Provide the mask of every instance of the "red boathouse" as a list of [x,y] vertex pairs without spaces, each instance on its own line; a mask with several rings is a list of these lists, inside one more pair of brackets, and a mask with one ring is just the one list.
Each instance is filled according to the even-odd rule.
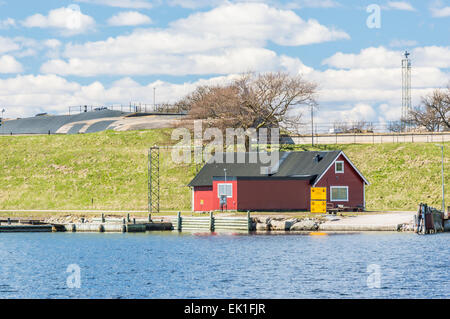
[[192,190],[192,210],[197,211],[232,210],[245,211],[297,210],[309,212],[311,187],[327,187],[327,206],[332,207],[340,206],[365,209],[365,185],[369,185],[368,181],[342,151],[306,152],[280,152],[276,163],[262,164],[259,160],[250,162],[249,153],[245,153],[243,164],[236,161],[238,157],[237,153],[233,154],[234,160],[231,164],[225,154],[214,157],[224,159],[219,163],[213,159],[206,164],[189,184]]

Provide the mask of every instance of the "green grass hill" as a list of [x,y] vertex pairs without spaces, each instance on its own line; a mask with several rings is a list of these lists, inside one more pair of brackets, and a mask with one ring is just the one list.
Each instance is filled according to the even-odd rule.
[[[155,145],[166,145],[172,143],[170,137],[171,129],[122,132],[107,131],[99,133],[78,135],[4,136],[0,138],[0,209],[95,209],[118,210],[145,210],[147,206],[147,152],[149,147]],[[325,145],[313,148],[305,145],[298,145],[289,149],[304,150],[322,150],[342,149],[372,184],[366,188],[366,201],[368,210],[415,210],[419,202],[425,202],[436,207],[441,206],[441,150],[433,143],[390,143],[388,144],[352,145]],[[161,150],[161,210],[190,210],[191,194],[187,184],[195,175],[196,166],[188,164],[174,164],[171,159],[171,150]],[[448,143],[446,143],[445,165],[448,170],[449,158]],[[446,199],[450,205],[450,195]]]

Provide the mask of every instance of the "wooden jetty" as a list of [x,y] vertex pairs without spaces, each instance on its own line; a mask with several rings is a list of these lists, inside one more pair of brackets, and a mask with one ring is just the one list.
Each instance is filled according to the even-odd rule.
[[47,232],[51,232],[54,230],[53,229],[52,225],[28,225],[16,224],[13,224],[9,225],[0,225],[0,232]]
[[81,218],[81,223],[69,223],[65,224],[47,223],[41,220],[36,220],[14,219],[9,218],[0,220],[0,232],[99,232],[112,233],[110,232],[121,233],[129,232],[131,233],[151,231],[173,230],[172,222],[152,221],[150,213],[148,218],[141,219],[133,218],[128,214],[126,218],[105,218],[103,213],[100,218],[93,218],[91,222],[85,222],[84,218]]
[[214,216],[213,212],[209,212],[209,216],[205,217],[186,217],[181,215],[181,212],[178,212],[177,217],[172,219],[173,229],[177,231],[209,231],[213,232],[224,231],[247,231],[247,232],[252,230],[252,222],[249,211],[246,217],[220,217]]

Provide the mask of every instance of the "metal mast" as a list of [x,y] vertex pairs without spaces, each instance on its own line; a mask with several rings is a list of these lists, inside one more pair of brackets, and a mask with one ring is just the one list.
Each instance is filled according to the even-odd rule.
[[159,176],[160,160],[160,151],[158,146],[154,146],[149,149],[148,156],[148,209],[149,213],[160,213],[160,180]]
[[402,60],[402,113],[401,115],[402,127],[405,132],[407,129],[407,125],[406,125],[409,115],[411,108],[411,61],[409,58],[410,53],[405,50],[404,57]]

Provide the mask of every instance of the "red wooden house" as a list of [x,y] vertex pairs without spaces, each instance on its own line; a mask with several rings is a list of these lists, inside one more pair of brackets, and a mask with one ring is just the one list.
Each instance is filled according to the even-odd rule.
[[[263,164],[259,160],[254,163],[249,160],[249,153],[245,153],[245,163],[237,163],[236,159],[233,163],[227,162],[224,153],[222,163],[210,161],[206,164],[189,184],[192,190],[192,207],[194,211],[231,210],[245,211],[296,210],[310,210],[310,199],[311,187],[327,187],[327,204],[336,207],[341,206],[365,209],[365,185],[369,185],[368,181],[342,151],[310,152],[304,152],[280,152],[278,162],[272,164],[269,169],[261,169],[268,166]],[[239,156],[235,153],[235,159]]]

